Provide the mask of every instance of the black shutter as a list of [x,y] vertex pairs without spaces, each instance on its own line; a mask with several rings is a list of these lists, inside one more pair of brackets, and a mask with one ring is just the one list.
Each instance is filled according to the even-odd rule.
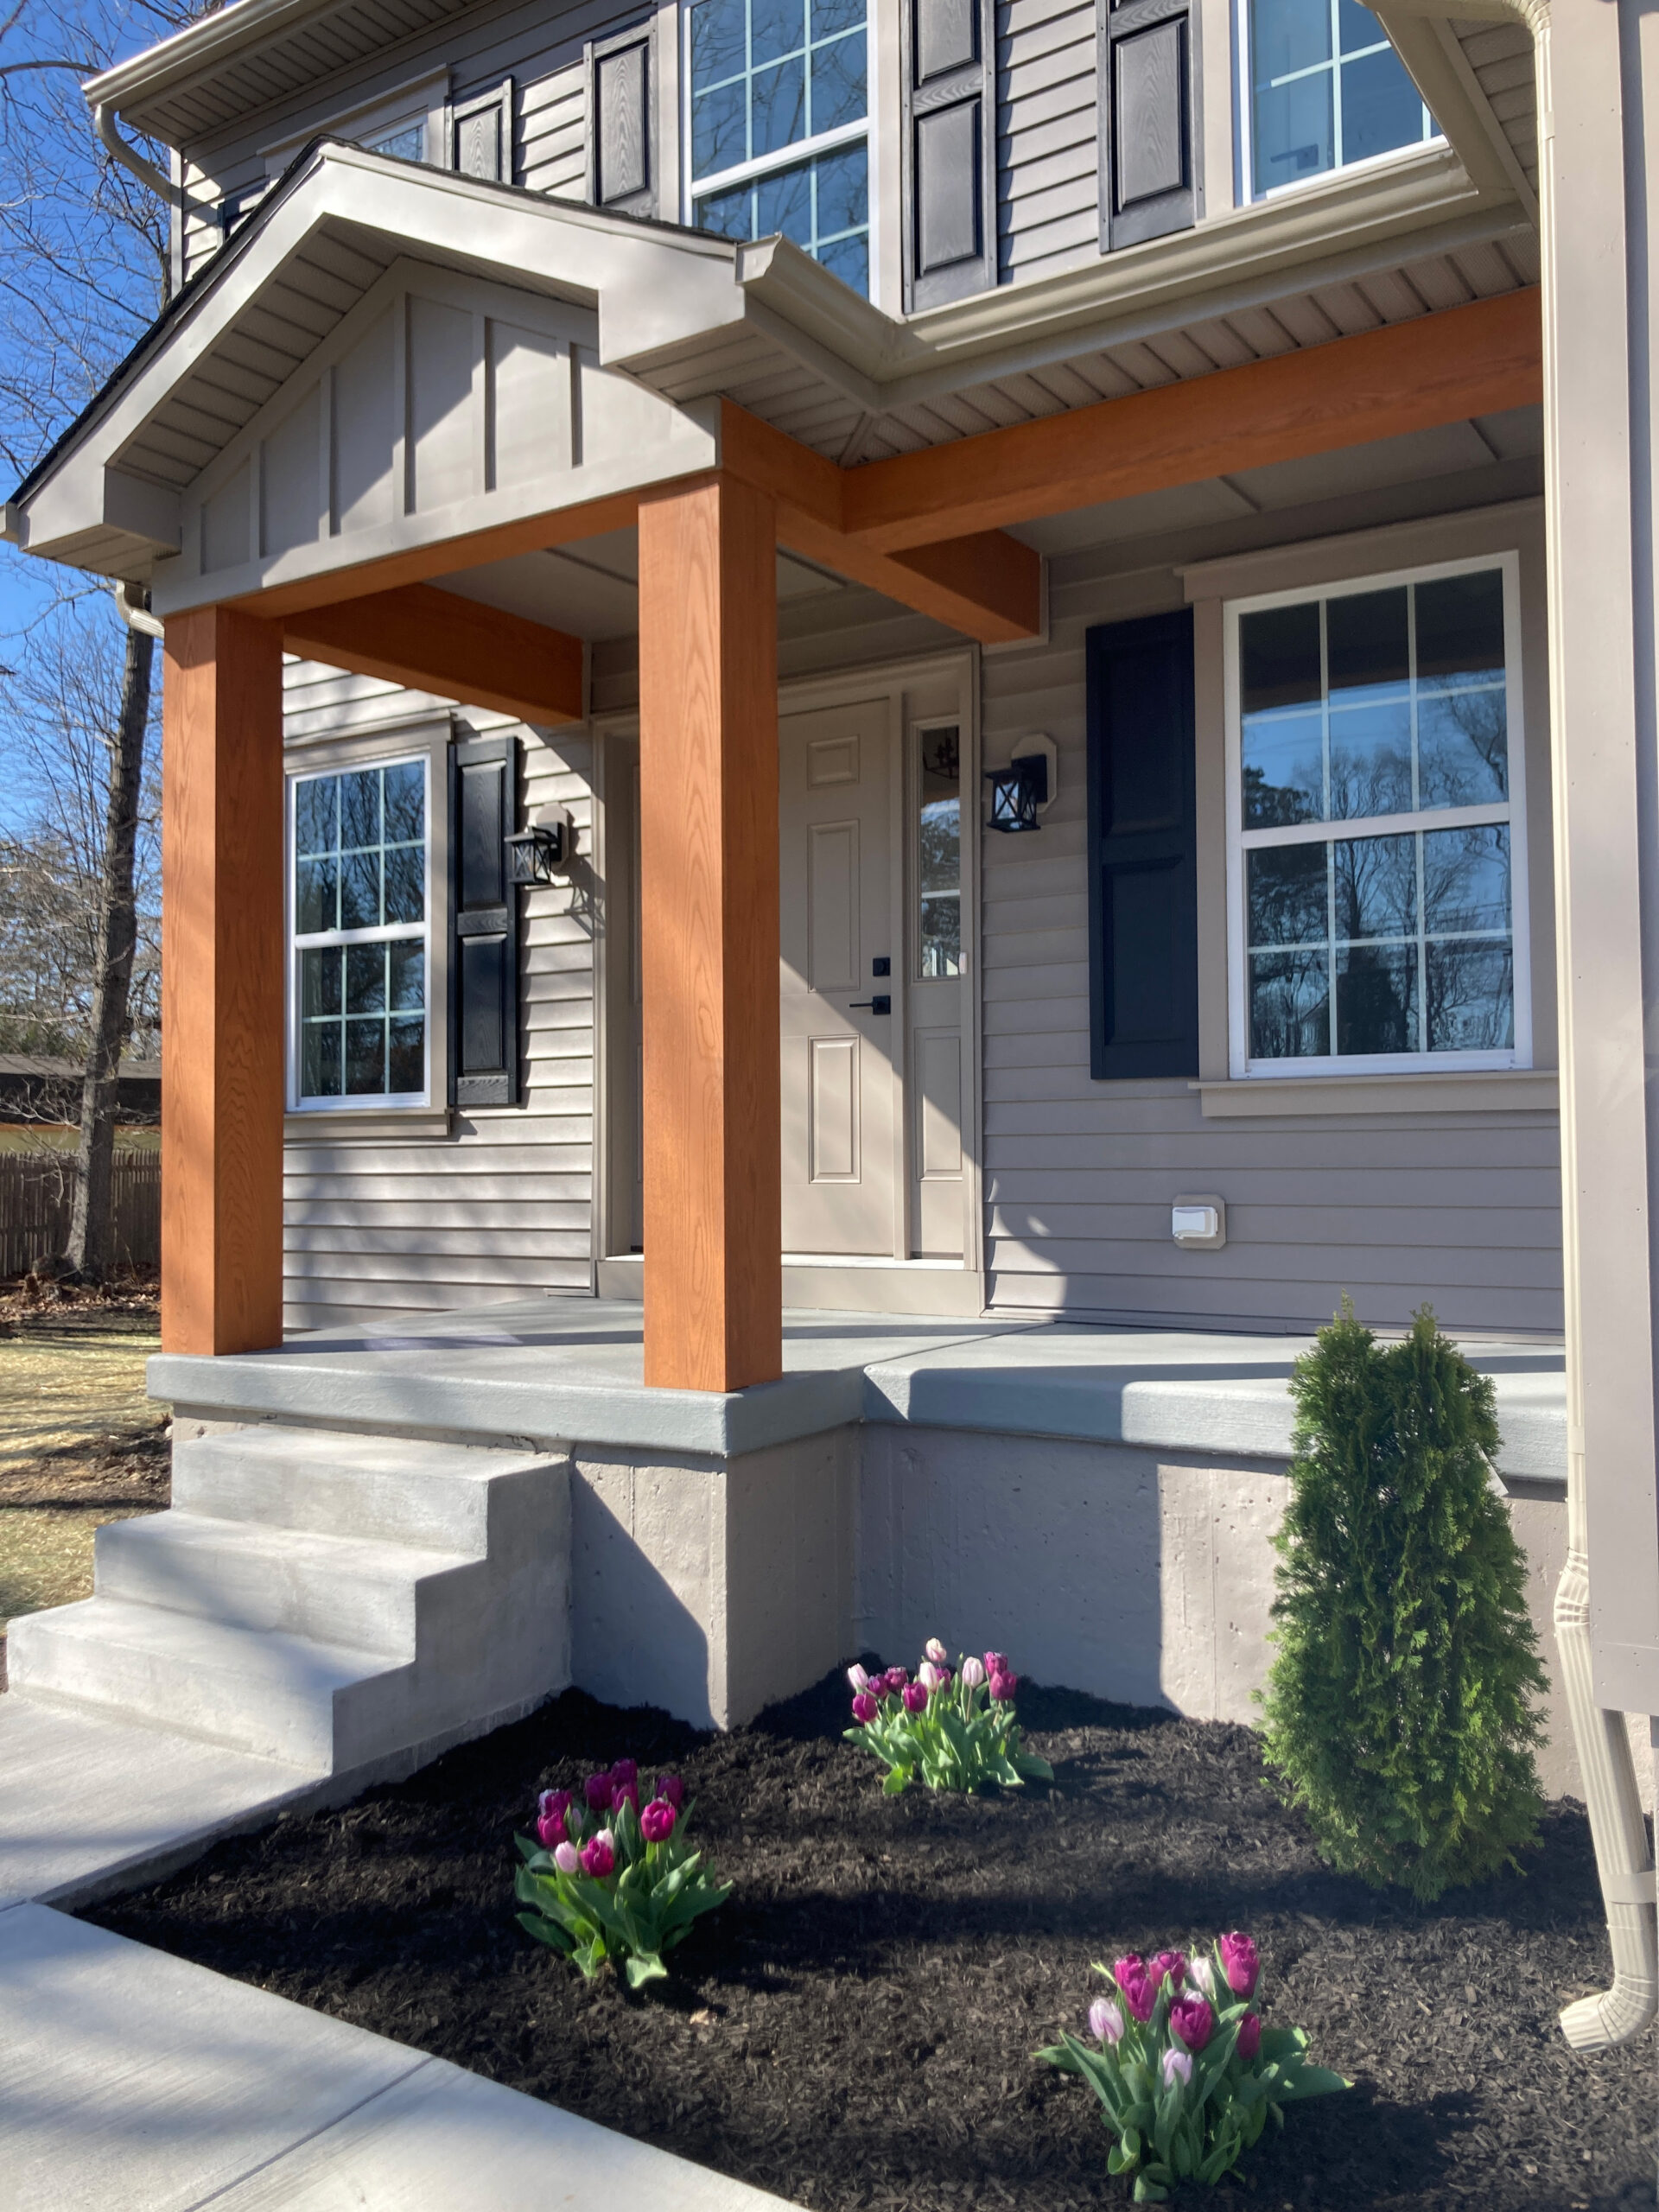
[[1186,610],[1094,629],[1087,639],[1091,1072],[1096,1079],[1195,1076],[1198,1073],[1192,617]]
[[455,105],[452,111],[453,168],[462,175],[498,181],[512,182],[512,79],[509,79],[493,91]]
[[1197,70],[1198,9],[1185,0],[1098,0],[1100,245],[1106,251],[1194,226],[1198,217]]
[[519,1096],[517,892],[508,880],[504,839],[515,827],[518,740],[512,735],[461,740],[451,749],[451,1058],[453,1103],[464,1106],[517,1104]]
[[653,29],[647,24],[589,46],[588,198],[592,205],[609,211],[651,216],[657,213],[655,182],[656,164],[652,123]]
[[939,305],[986,288],[995,282],[994,35],[993,0],[901,0],[904,35],[904,149],[905,306],[912,310]]

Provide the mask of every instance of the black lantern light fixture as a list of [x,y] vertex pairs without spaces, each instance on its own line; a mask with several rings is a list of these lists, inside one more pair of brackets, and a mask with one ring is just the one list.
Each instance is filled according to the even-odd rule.
[[1038,810],[1047,803],[1049,793],[1048,762],[1045,753],[1025,753],[1005,766],[986,772],[986,779],[992,790],[988,827],[1007,834],[1039,830]]
[[543,886],[556,882],[559,872],[568,868],[575,851],[575,830],[569,814],[563,809],[552,810],[524,830],[505,837],[509,880],[513,885]]

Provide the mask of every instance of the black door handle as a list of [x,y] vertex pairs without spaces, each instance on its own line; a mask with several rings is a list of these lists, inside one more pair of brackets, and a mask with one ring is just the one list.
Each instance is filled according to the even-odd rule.
[[892,1009],[891,995],[879,995],[866,1001],[851,1001],[851,1008],[868,1008],[878,1015],[890,1015]]

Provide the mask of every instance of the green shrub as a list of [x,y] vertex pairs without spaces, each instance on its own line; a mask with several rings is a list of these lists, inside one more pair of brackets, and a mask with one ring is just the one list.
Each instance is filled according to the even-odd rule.
[[1532,1753],[1541,1731],[1533,1700],[1545,1684],[1524,1596],[1525,1565],[1491,1472],[1498,1446],[1492,1383],[1473,1370],[1422,1307],[1404,1341],[1382,1348],[1344,1306],[1293,1372],[1297,1414],[1290,1502],[1278,1540],[1275,1659],[1265,1696],[1264,1749],[1287,1801],[1303,1808],[1332,1864],[1376,1885],[1402,1884],[1422,1901],[1495,1872],[1535,1836],[1540,1796]]

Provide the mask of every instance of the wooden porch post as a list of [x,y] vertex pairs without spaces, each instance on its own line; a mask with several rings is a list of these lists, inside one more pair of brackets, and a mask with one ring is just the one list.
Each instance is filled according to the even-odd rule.
[[217,1355],[272,1346],[282,1336],[282,1153],[284,1091],[283,887],[281,628],[231,609],[208,607],[168,618],[164,630],[162,1338],[167,1351]]
[[781,1198],[779,1034],[779,902],[775,509],[771,497],[727,476],[645,498],[639,512],[640,785],[643,1034],[645,1382],[649,1385],[728,1391],[781,1374]]

